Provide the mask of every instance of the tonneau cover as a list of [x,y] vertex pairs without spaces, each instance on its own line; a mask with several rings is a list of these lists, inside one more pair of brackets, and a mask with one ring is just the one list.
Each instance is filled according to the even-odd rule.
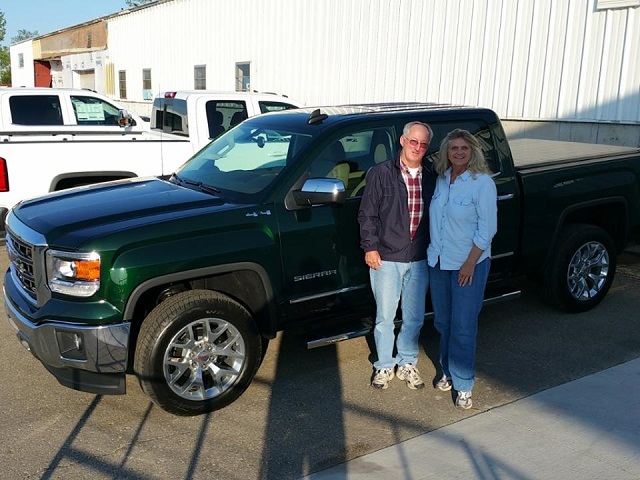
[[509,141],[516,168],[525,167],[533,167],[578,160],[586,160],[603,157],[610,157],[628,154],[640,154],[640,148],[587,143],[536,139],[514,139]]

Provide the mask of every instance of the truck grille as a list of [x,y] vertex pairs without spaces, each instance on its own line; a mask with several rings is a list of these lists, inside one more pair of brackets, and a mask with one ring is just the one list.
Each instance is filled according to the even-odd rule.
[[6,244],[12,271],[15,276],[26,291],[33,299],[36,299],[36,285],[34,263],[34,246],[27,243],[7,232],[6,239]]

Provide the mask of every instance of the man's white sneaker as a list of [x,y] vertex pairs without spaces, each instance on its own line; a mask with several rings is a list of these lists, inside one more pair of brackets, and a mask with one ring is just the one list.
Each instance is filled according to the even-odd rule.
[[385,369],[378,369],[375,373],[371,385],[376,388],[381,389],[387,389],[390,381],[394,378],[394,372],[392,368],[387,368]]
[[435,385],[436,388],[444,392],[451,390],[452,386],[451,379],[443,375],[442,377]]
[[472,406],[472,391],[459,391],[456,400],[456,406],[463,409],[470,409]]
[[422,379],[416,366],[410,363],[398,367],[397,375],[398,379],[405,381],[408,387],[414,390],[423,388],[425,385]]

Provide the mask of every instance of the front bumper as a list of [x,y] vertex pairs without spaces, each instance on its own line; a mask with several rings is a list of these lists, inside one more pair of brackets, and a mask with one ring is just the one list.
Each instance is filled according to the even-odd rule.
[[19,340],[56,378],[61,384],[77,390],[99,394],[124,394],[126,390],[125,383],[130,323],[101,326],[83,326],[53,321],[48,321],[35,325],[17,309],[4,287],[3,291],[5,308],[10,324],[15,328]]

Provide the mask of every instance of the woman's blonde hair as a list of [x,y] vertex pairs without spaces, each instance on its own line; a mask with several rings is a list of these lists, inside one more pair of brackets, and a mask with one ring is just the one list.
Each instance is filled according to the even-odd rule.
[[471,158],[467,168],[474,177],[479,173],[483,173],[492,174],[484,157],[480,144],[473,134],[466,130],[462,129],[455,129],[448,133],[441,143],[439,153],[435,165],[435,170],[439,175],[443,175],[447,169],[452,165],[448,158],[448,151],[453,140],[460,138],[464,139],[471,148]]

